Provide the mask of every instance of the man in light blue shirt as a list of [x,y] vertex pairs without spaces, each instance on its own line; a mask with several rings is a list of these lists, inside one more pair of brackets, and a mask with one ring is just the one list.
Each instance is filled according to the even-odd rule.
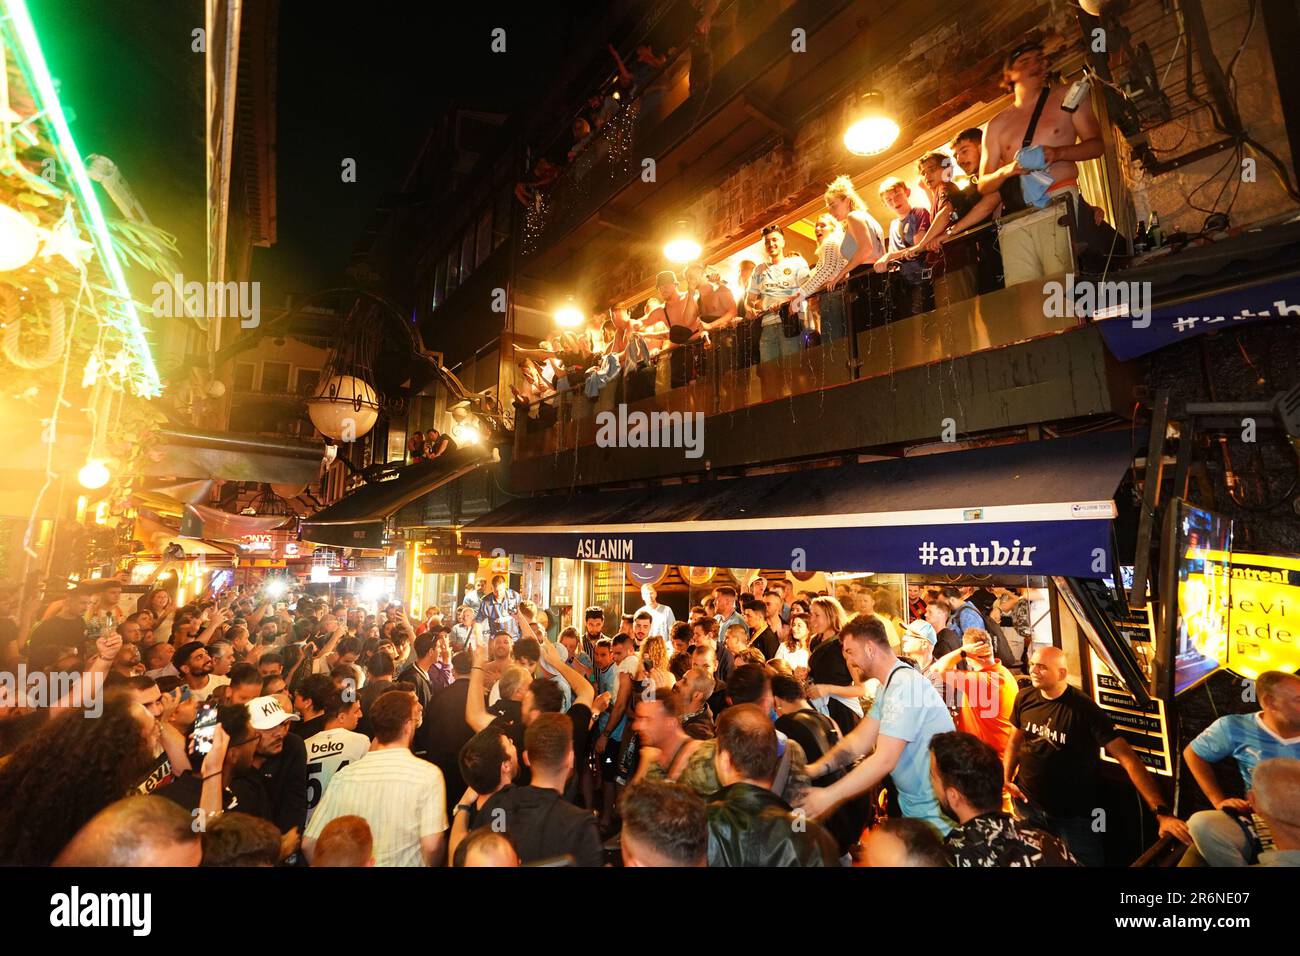
[[652,584],[642,584],[641,591],[644,604],[636,613],[643,611],[650,612],[652,621],[650,635],[662,637],[667,643],[670,639],[671,630],[676,621],[675,614],[672,608],[658,603],[656,590]]
[[1262,710],[1251,714],[1231,714],[1218,718],[1185,748],[1183,755],[1188,768],[1215,809],[1194,814],[1187,823],[1197,850],[1210,866],[1245,866],[1261,848],[1250,829],[1251,804],[1248,799],[1228,797],[1219,786],[1213,764],[1229,758],[1235,759],[1248,797],[1252,787],[1255,768],[1264,760],[1279,759],[1300,761],[1300,676],[1280,671],[1268,671],[1257,678],[1254,689]]
[[839,634],[845,656],[867,679],[876,678],[881,685],[870,713],[831,750],[807,768],[812,780],[850,765],[860,757],[867,758],[842,777],[827,787],[814,787],[805,799],[804,810],[812,818],[824,818],[843,801],[861,795],[890,775],[904,816],[926,820],[943,836],[955,825],[941,810],[931,783],[929,741],[935,734],[955,730],[951,715],[941,696],[919,671],[896,658],[884,625],[876,616],[860,615],[849,621]]

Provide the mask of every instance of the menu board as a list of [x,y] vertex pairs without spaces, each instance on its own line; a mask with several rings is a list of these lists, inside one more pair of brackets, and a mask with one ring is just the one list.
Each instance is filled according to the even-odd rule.
[[[1152,772],[1164,776],[1171,776],[1173,771],[1164,701],[1154,697],[1146,704],[1139,702],[1112,673],[1100,656],[1090,649],[1093,690],[1093,698],[1127,741],[1131,744],[1141,760]],[[1111,763],[1119,763],[1102,748],[1101,759]]]

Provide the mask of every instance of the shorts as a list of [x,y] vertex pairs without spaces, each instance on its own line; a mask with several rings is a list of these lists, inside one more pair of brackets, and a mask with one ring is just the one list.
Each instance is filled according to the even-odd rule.
[[[1005,286],[1009,287],[1025,282],[1074,272],[1074,258],[1068,230],[1058,222],[1062,215],[1061,207],[1053,202],[1037,212],[1027,213],[1012,221],[999,224],[999,241],[1003,266]],[[1074,208],[1078,208],[1078,190],[1073,186],[1051,193],[1052,199],[1069,194]]]

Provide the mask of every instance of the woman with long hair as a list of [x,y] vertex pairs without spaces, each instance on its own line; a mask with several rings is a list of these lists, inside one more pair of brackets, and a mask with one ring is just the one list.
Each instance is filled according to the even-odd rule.
[[26,739],[0,768],[0,866],[48,866],[77,831],[100,810],[134,791],[143,781],[154,761],[151,741],[157,732],[157,722],[144,707],[123,696],[110,696],[97,718],[77,709],[54,718]]
[[775,659],[788,664],[792,672],[800,668],[807,669],[809,657],[808,643],[810,634],[810,619],[808,615],[792,612],[787,635],[778,648]]
[[813,599],[810,614],[810,622],[814,637],[807,667],[807,695],[812,706],[833,719],[844,734],[849,733],[864,716],[861,700],[866,688],[844,658],[839,633],[849,618],[838,599],[822,596]]
[[[874,262],[886,251],[880,224],[871,216],[848,176],[841,176],[830,182],[824,196],[829,213],[840,227],[824,236],[818,248],[818,265],[801,284],[791,304],[791,309],[797,309],[810,296],[824,290],[831,291],[858,266]],[[843,296],[822,295],[820,302],[822,336],[829,340],[846,337],[848,333]]]
[[637,679],[652,681],[657,692],[671,692],[677,680],[670,672],[666,641],[660,635],[651,635],[643,644],[640,656],[641,672]]

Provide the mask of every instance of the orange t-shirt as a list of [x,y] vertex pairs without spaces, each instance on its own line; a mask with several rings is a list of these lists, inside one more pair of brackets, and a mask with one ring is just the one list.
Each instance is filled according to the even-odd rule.
[[955,722],[957,730],[975,735],[995,749],[1001,757],[1014,728],[1010,719],[1018,689],[1015,677],[1000,662],[994,661],[983,669],[975,669],[976,663],[968,658],[973,669],[964,671],[957,669],[959,659],[953,661],[943,672],[945,699],[956,711]]

